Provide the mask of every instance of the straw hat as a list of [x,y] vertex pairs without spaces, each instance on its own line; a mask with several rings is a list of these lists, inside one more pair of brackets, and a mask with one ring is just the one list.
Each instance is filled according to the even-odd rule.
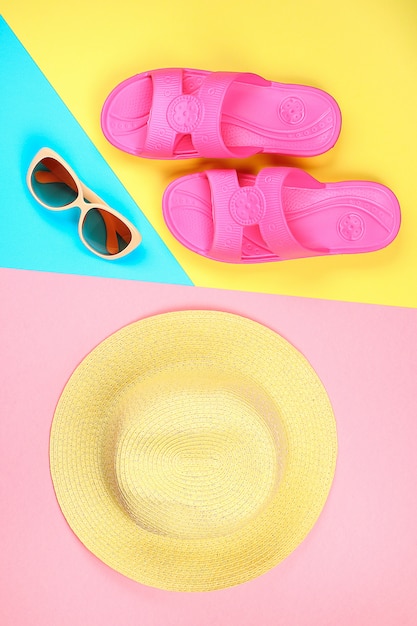
[[149,317],[121,329],[94,349],[76,369],[60,397],[53,420],[50,445],[51,472],[58,502],[71,528],[92,553],[116,570],[141,583],[164,589],[182,591],[207,591],[239,584],[268,571],[291,553],[311,530],[326,500],[334,474],[337,449],[335,422],[328,396],[310,364],[294,347],[273,331],[256,322],[234,314],[215,311],[180,311]]

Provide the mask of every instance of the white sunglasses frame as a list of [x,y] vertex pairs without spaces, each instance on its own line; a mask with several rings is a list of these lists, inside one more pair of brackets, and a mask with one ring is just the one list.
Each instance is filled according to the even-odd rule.
[[[116,260],[132,252],[142,242],[142,236],[136,227],[125,217],[120,213],[109,206],[96,194],[81,181],[74,171],[62,157],[50,148],[42,148],[34,157],[28,169],[26,180],[29,189],[32,195],[39,204],[48,210],[57,211],[62,211],[74,208],[79,208],[81,212],[78,224],[78,234],[82,242],[86,248],[97,256],[106,260]],[[95,249],[86,241],[82,231],[84,221],[86,214],[92,209],[101,209],[114,216],[129,228],[131,235],[131,240],[127,246],[121,251],[115,254],[103,255]],[[43,202],[36,193],[33,187],[32,180],[33,173],[40,162],[47,158],[51,158],[55,160],[64,167],[75,183],[77,188],[78,194],[74,201],[61,207],[53,207]]]

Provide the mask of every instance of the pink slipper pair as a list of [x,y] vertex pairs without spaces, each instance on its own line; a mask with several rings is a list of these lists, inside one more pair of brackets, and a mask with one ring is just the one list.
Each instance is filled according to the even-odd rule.
[[[324,255],[374,251],[387,246],[396,236],[400,223],[400,209],[395,194],[379,183],[356,181],[323,184],[298,168],[272,167],[261,170],[257,176],[239,174],[234,170],[212,170],[181,177],[168,186],[163,199],[164,218],[172,234],[187,248],[212,259],[235,263],[255,263]],[[241,158],[260,153],[274,153],[303,157],[321,154],[333,147],[339,135],[341,124],[340,109],[330,95],[316,88],[272,82],[253,74],[214,72],[186,69],[162,69],[136,75],[122,82],[109,95],[103,107],[101,119],[104,135],[114,146],[134,155],[155,159],[214,158]]]

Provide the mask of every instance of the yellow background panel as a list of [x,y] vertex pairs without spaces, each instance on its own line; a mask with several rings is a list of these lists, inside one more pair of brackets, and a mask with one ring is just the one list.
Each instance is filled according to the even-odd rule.
[[[416,181],[417,107],[417,0],[351,0],[341,3],[330,0],[259,0],[250,3],[240,0],[114,1],[58,0],[29,3],[25,0],[0,0],[1,13],[196,285],[303,296],[417,307],[417,185]],[[402,207],[402,225],[398,237],[388,248],[374,253],[316,258],[277,263],[237,266],[210,261],[185,249],[170,234],[162,218],[161,198],[166,185],[177,176],[207,167],[205,160],[179,161],[152,161],[128,155],[111,146],[102,135],[99,120],[103,100],[118,82],[138,72],[171,65],[204,69],[255,72],[270,80],[310,84],[326,90],[336,98],[342,110],[342,132],[336,147],[325,155],[308,159],[259,156],[243,161],[222,161],[221,165],[256,172],[264,165],[299,165],[321,181],[368,179],[383,183],[394,190]]]

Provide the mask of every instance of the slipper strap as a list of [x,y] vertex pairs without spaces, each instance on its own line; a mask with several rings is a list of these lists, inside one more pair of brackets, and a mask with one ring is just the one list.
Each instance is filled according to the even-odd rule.
[[238,82],[265,85],[270,83],[256,74],[233,72],[212,72],[204,78],[197,95],[201,104],[201,120],[196,129],[191,135],[193,144],[201,157],[227,158],[244,158],[256,154],[256,148],[250,147],[246,148],[238,147],[232,149],[227,147],[223,141],[221,123],[221,119],[224,100],[228,90],[233,83]]
[[230,262],[235,262],[241,259],[242,252],[243,226],[234,220],[231,215],[229,210],[230,200],[240,188],[236,170],[207,170],[205,173],[208,179],[210,185],[213,221],[213,239],[211,249],[211,257]]
[[292,234],[287,222],[282,200],[282,189],[285,181],[291,176],[296,177],[297,186],[305,180],[306,186],[310,186],[312,178],[304,172],[295,168],[272,168],[262,169],[256,178],[254,185],[240,186],[236,170],[209,170],[205,172],[210,185],[213,220],[213,241],[209,254],[214,258],[230,262],[239,262],[242,257],[242,246],[245,227],[257,225],[264,241],[272,253],[283,259],[302,258],[310,255],[311,251],[300,244]]
[[269,85],[268,81],[257,75],[235,72],[210,72],[204,78],[198,91],[188,94],[183,91],[184,71],[180,68],[155,70],[150,73],[153,85],[153,93],[151,113],[148,120],[146,139],[142,155],[163,158],[173,158],[178,137],[190,134],[192,143],[196,151],[196,157],[241,158],[253,155],[257,150],[252,147],[231,149],[226,146],[222,138],[221,117],[224,99],[230,86],[236,81],[262,85]]
[[174,152],[174,147],[177,139],[178,133],[175,129],[171,127],[167,121],[167,112],[170,104],[183,94],[183,73],[182,69],[172,68],[174,69],[163,69],[150,72],[152,78],[153,88],[153,96],[151,112],[147,127],[147,134],[142,155],[159,156],[161,158],[172,157]]
[[259,228],[263,239],[271,251],[281,258],[286,259],[300,258],[311,255],[311,251],[301,245],[293,235],[288,225],[283,203],[282,190],[285,182],[290,176],[296,179],[296,186],[311,186],[312,177],[303,171],[297,168],[279,167],[263,168],[256,177],[255,187],[261,191],[264,197],[266,205],[266,210],[259,222]]

